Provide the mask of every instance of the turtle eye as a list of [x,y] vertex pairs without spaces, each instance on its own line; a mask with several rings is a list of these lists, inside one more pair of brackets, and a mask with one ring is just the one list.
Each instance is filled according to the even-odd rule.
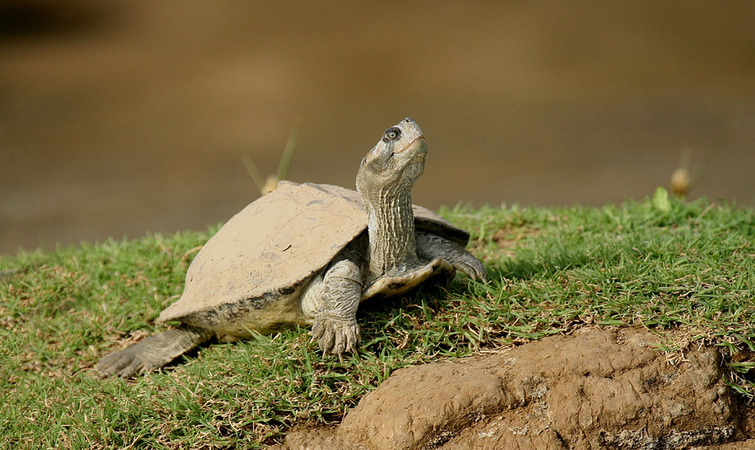
[[387,143],[390,142],[395,141],[399,139],[401,135],[401,131],[399,128],[395,127],[390,127],[392,128],[388,128],[385,132],[382,140]]

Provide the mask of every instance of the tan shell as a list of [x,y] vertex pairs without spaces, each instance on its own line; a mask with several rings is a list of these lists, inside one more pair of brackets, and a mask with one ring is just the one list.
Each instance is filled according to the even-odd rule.
[[[187,273],[184,291],[181,298],[164,310],[158,318],[160,322],[183,319],[189,316],[231,308],[246,303],[251,299],[265,299],[258,308],[274,307],[270,299],[294,294],[313,276],[321,271],[339,251],[366,229],[367,218],[360,195],[356,191],[336,186],[305,183],[281,182],[275,191],[256,200],[230,219],[205,245],[192,262]],[[422,207],[414,206],[415,220],[418,228],[442,235],[463,245],[469,240],[467,232],[455,227],[436,214]]]

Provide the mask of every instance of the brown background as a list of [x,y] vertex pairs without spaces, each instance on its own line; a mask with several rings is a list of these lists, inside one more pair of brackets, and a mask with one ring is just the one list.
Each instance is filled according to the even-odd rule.
[[86,1],[0,0],[0,252],[142,234],[200,228],[225,220],[259,195],[240,158],[250,154],[264,172],[273,172],[291,129],[298,129],[299,139],[289,179],[352,186],[358,162],[380,137],[381,131],[409,114],[421,124],[430,144],[431,157],[414,193],[415,202],[435,209],[442,204],[597,205],[647,196],[659,185],[665,185],[687,150],[695,168],[703,171],[691,194],[755,206],[755,7],[751,1],[666,1],[598,2],[586,1],[345,2],[239,1]]

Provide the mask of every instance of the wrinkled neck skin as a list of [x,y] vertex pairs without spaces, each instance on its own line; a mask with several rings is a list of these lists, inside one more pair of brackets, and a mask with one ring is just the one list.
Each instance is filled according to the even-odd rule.
[[396,186],[362,192],[362,196],[368,213],[369,261],[367,280],[370,282],[386,274],[390,275],[403,272],[419,264],[415,236],[415,231],[411,197],[411,186]]

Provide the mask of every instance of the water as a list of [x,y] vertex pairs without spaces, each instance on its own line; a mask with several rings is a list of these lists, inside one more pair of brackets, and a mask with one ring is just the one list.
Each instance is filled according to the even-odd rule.
[[597,205],[650,195],[658,185],[666,185],[686,153],[697,179],[690,194],[755,206],[755,32],[755,8],[748,2],[634,2],[628,5],[578,2],[382,2],[378,5],[325,1],[306,7],[300,2],[102,2],[78,1],[59,9],[54,1],[20,1],[2,6],[0,30],[0,252],[73,243],[203,227],[225,220],[259,195],[241,160],[249,154],[263,171],[273,173],[290,132],[295,129],[299,138],[289,179],[353,186],[357,165],[385,129],[409,114],[421,124],[430,145],[430,159],[414,191],[414,201],[434,209],[443,204]]

